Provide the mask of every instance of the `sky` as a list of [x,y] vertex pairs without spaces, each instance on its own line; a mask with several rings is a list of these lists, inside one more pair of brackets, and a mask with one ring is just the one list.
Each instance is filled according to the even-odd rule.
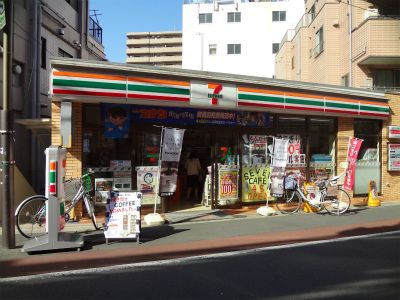
[[[94,0],[90,0],[90,10],[95,9],[99,23],[103,30],[103,45],[105,48],[106,58],[111,62],[116,62],[125,63],[126,55],[126,32],[164,31],[182,30],[182,10],[183,0]],[[90,13],[94,19],[92,10]]]

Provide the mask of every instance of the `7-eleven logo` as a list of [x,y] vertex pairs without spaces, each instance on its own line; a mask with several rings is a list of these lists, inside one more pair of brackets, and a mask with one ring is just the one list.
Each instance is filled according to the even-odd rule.
[[208,83],[208,91],[209,89],[208,98],[212,99],[211,100],[211,104],[214,105],[218,105],[218,99],[222,99],[223,97],[224,96],[219,93],[223,90],[223,86],[220,84]]

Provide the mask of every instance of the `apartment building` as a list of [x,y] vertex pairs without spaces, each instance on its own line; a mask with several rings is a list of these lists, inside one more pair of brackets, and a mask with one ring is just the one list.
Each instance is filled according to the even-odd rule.
[[[28,194],[39,193],[44,194],[45,178],[45,164],[44,149],[51,144],[51,100],[48,96],[50,78],[49,65],[49,59],[57,57],[80,58],[86,60],[105,60],[104,48],[102,44],[102,29],[96,20],[89,15],[89,0],[13,0],[12,5],[14,13],[11,28],[13,33],[11,36],[14,46],[12,50],[12,95],[10,103],[13,135],[12,142],[15,178],[15,200],[16,204]],[[0,58],[0,64],[3,65],[4,53]],[[5,108],[1,100],[0,102],[1,109]],[[1,72],[0,79],[3,83],[3,76]],[[3,45],[3,38],[1,34],[1,45]]]
[[182,28],[183,33],[182,64],[183,68],[188,69],[230,73],[236,74],[269,77],[274,77],[275,54],[278,50],[280,42],[287,29],[294,27],[304,12],[304,0],[298,0],[212,0],[184,0]]
[[167,31],[163,32],[128,32],[126,43],[127,48],[126,53],[127,56],[126,63],[145,65],[177,67],[182,67],[182,32],[178,31]]
[[396,0],[361,0],[343,1],[321,0],[306,0],[305,5],[305,13],[294,29],[288,30],[282,40],[276,58],[276,78],[347,86],[362,88],[378,89],[389,91],[400,89],[400,2]]

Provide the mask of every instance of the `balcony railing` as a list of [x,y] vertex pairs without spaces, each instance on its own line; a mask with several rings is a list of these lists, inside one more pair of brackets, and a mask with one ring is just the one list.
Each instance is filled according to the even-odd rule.
[[304,14],[297,24],[295,28],[296,29],[289,29],[285,34],[280,43],[279,49],[281,49],[281,48],[285,42],[289,41],[293,41],[292,40],[299,30],[304,27],[308,27],[311,23],[314,17],[314,14],[308,13],[310,14]]
[[[250,2],[249,0],[184,0],[183,3],[186,4],[210,4],[215,2],[216,3],[222,4],[239,3],[237,2],[242,3]],[[251,2],[271,2],[273,0],[255,0]]]
[[91,17],[89,17],[89,33],[98,43],[102,44],[102,29],[98,23]]

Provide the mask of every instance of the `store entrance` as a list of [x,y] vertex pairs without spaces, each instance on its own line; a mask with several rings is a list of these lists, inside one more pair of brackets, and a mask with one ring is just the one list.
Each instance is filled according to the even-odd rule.
[[[214,138],[212,133],[197,129],[186,129],[183,142],[181,156],[179,164],[177,185],[177,189],[173,196],[167,197],[166,201],[167,211],[174,211],[188,209],[201,206],[204,206],[203,199],[203,195],[206,177],[208,172],[208,167],[210,166],[214,156],[212,147]],[[194,153],[199,160],[200,164],[200,169],[197,182],[195,183],[191,181],[188,176],[188,167],[187,162],[191,153]]]

